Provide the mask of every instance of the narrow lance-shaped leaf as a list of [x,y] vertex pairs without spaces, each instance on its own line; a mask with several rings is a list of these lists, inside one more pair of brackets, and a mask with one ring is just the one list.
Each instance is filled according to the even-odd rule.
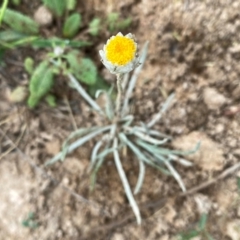
[[120,30],[124,30],[125,29],[131,25],[132,19],[130,18],[126,18],[128,19],[125,19],[121,21],[119,21],[116,25],[116,29]]
[[77,1],[75,0],[68,0],[67,3],[67,9],[70,11],[75,9]]
[[45,98],[46,101],[50,107],[56,107],[57,103],[56,105],[56,99],[54,95],[50,94],[48,94]]
[[81,25],[81,15],[77,13],[73,13],[75,14],[70,15],[66,20],[63,27],[63,36],[69,38],[71,38],[75,36],[79,29]]
[[30,92],[30,96],[28,100],[28,105],[30,108],[34,108],[38,103],[41,98],[48,93],[51,88],[53,84],[53,78],[54,76],[53,71],[51,67],[49,67],[49,62],[47,61],[42,61],[35,70],[30,80],[29,88]]
[[66,0],[42,0],[45,5],[58,17],[61,17],[65,11],[67,7],[67,5]]
[[39,27],[37,23],[29,17],[22,14],[18,12],[8,9],[6,9],[6,10],[3,17],[3,22],[4,22],[8,25],[14,30],[24,33],[29,34],[37,34],[39,30]]
[[12,30],[7,30],[5,31],[1,31],[0,34],[0,41],[10,42],[13,41],[19,40],[25,37],[26,37],[26,35]]
[[28,74],[33,74],[34,70],[34,60],[32,58],[28,57],[24,60],[24,67]]
[[100,18],[95,18],[90,22],[89,27],[89,33],[93,36],[97,36],[99,32],[100,28],[100,24],[101,22]]
[[75,47],[80,48],[78,47],[90,46],[91,44],[90,42],[82,41],[73,41],[65,40],[54,37],[54,38],[45,39],[43,38],[34,39],[31,43],[32,46],[42,48],[50,47],[52,48],[54,46],[60,46],[65,47],[63,46]]
[[119,18],[119,14],[117,13],[110,13],[109,15],[108,13],[107,22],[108,26],[110,31],[113,32],[115,29],[116,22],[117,22]]

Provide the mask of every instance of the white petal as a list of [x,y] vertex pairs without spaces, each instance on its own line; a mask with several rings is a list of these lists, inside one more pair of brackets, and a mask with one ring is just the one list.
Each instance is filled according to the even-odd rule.
[[127,33],[129,34],[125,35],[125,37],[133,39],[133,35],[131,33]]
[[106,51],[106,45],[104,45],[103,50],[105,53]]
[[120,32],[115,36],[122,36],[124,35]]
[[102,50],[100,50],[99,53],[102,59],[104,58],[104,51]]

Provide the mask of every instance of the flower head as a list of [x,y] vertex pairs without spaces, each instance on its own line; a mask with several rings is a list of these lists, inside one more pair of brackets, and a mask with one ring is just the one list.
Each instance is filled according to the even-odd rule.
[[103,50],[99,51],[102,61],[105,66],[110,72],[114,74],[125,73],[132,71],[138,64],[137,45],[132,34],[130,33],[124,36],[123,37],[122,33],[118,33],[117,35],[110,38],[104,46]]

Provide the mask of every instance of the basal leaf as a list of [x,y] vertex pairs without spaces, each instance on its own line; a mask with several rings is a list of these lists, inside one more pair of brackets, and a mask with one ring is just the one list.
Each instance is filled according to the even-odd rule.
[[39,38],[31,42],[31,45],[35,47],[43,48],[48,47],[60,46],[65,47],[63,46],[75,47],[79,47],[90,46],[91,44],[90,42],[80,41],[62,40],[64,39],[54,38],[47,39],[41,38]]
[[42,61],[35,70],[30,80],[29,88],[30,92],[30,96],[28,100],[28,105],[30,108],[34,108],[38,103],[41,98],[48,93],[51,88],[53,84],[53,79],[54,75],[51,66],[49,66],[49,62],[47,61]]
[[93,36],[97,36],[99,32],[100,28],[101,19],[99,18],[95,18],[90,22],[89,27],[89,33]]
[[19,40],[23,38],[24,37],[26,37],[26,35],[12,30],[8,30],[4,31],[1,31],[0,34],[0,41],[4,41],[9,42]]
[[39,27],[37,23],[29,17],[22,14],[16,11],[8,9],[6,9],[6,10],[3,17],[3,22],[4,22],[8,25],[14,30],[18,31],[22,33],[31,34],[37,34],[39,31]]
[[48,7],[57,17],[61,17],[64,13],[67,8],[67,5],[66,0],[43,0],[43,2],[47,8]]
[[45,98],[46,101],[50,107],[56,107],[57,106],[56,101],[56,99],[54,95],[50,94],[48,94]]
[[68,0],[67,3],[67,9],[70,11],[74,10],[76,6],[77,1],[75,0]]
[[24,67],[28,74],[32,74],[34,70],[34,60],[32,58],[28,57],[24,60]]
[[81,15],[77,13],[73,13],[75,14],[70,15],[66,20],[63,27],[63,36],[69,38],[71,38],[75,36],[75,35],[78,31],[81,25]]

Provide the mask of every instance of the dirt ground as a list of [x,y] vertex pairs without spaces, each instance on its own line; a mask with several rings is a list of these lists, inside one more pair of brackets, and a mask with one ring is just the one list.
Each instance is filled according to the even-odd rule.
[[[184,196],[178,185],[172,177],[166,176],[151,168],[147,168],[145,180],[141,192],[136,196],[143,218],[142,226],[138,226],[130,208],[112,158],[110,156],[105,167],[100,170],[94,192],[89,191],[89,177],[87,170],[92,142],[69,155],[63,163],[58,163],[50,167],[44,167],[44,163],[52,156],[60,151],[62,142],[74,128],[74,120],[79,128],[97,124],[97,118],[77,93],[70,89],[58,98],[58,108],[50,108],[44,102],[34,110],[29,110],[24,103],[19,104],[11,103],[8,99],[8,93],[17,86],[28,84],[28,76],[24,71],[22,62],[27,55],[38,57],[37,50],[19,49],[8,52],[4,58],[5,66],[0,68],[0,240],[53,240],[58,239],[71,240],[176,240],[179,233],[194,229],[203,213],[208,213],[207,230],[215,240],[240,240],[240,196],[236,180],[240,175],[239,165],[240,153],[240,13],[240,0],[162,0],[124,0],[116,3],[111,0],[97,1],[90,0],[79,4],[79,9],[86,21],[93,15],[102,16],[112,11],[119,11],[122,17],[133,17],[133,25],[124,34],[131,32],[135,35],[141,48],[146,40],[150,41],[148,57],[140,76],[132,99],[133,111],[139,121],[148,122],[158,111],[161,105],[170,93],[175,92],[176,96],[172,106],[155,128],[174,137],[170,147],[177,149],[190,149],[201,139],[201,150],[187,158],[195,164],[187,168],[176,163],[176,168],[181,175],[188,191]],[[134,157],[130,154],[122,161],[130,182],[133,187],[137,179],[138,167]],[[107,33],[98,39],[96,46],[91,52],[102,75],[110,81],[115,80],[103,67],[98,56],[98,51],[110,35]],[[24,0],[21,9],[32,16],[40,4],[35,0],[30,7]],[[23,222],[30,213],[35,213],[32,222],[34,227],[24,227]],[[199,236],[193,240],[207,239]]]

